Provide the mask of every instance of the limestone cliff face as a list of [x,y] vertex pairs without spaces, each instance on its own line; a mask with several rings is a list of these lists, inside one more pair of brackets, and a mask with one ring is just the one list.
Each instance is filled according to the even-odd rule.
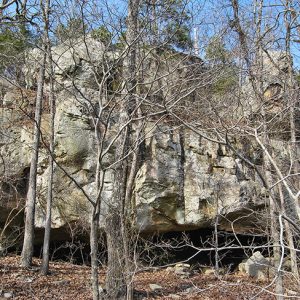
[[[254,217],[249,219],[245,216],[253,209],[258,210],[264,206],[266,194],[252,171],[248,169],[223,146],[210,142],[187,130],[181,129],[175,130],[165,125],[155,127],[150,138],[146,140],[144,160],[138,171],[134,186],[133,201],[136,207],[138,224],[142,231],[167,231],[202,228],[210,226],[219,214],[241,218],[235,225],[237,230],[247,230],[252,226],[250,221],[255,221]],[[93,132],[83,118],[74,116],[67,108],[74,109],[71,105],[58,110],[57,121],[56,157],[59,163],[85,190],[89,195],[93,195],[95,183],[95,170],[96,162]],[[1,172],[6,175],[2,177],[1,205],[6,206],[8,201],[15,202],[24,200],[26,185],[26,177],[30,163],[31,128],[12,126],[1,143],[1,154],[4,162]],[[54,193],[55,197],[53,215],[53,227],[59,228],[73,221],[89,222],[90,204],[82,193],[60,168],[56,166],[55,171]],[[46,149],[42,149],[40,157],[38,180],[39,197],[36,215],[36,227],[43,227],[44,221],[44,211],[48,178],[48,165]],[[106,206],[112,195],[113,175],[109,170],[106,174],[103,205],[102,210],[105,215]],[[15,184],[17,189],[16,194],[14,190]],[[4,186],[10,186],[6,191]]]
[[217,214],[228,215],[235,213],[241,217],[239,226],[246,227],[247,218],[243,219],[244,212],[253,208],[258,209],[264,202],[264,190],[255,182],[250,173],[241,163],[239,159],[235,159],[231,153],[223,146],[208,141],[187,130],[173,131],[166,127],[161,127],[156,129],[154,136],[147,143],[147,150],[149,154],[149,160],[144,163],[137,175],[135,187],[135,195],[138,212],[138,220],[143,230],[174,230],[198,228],[202,228],[212,224]]
[[[132,202],[135,206],[138,225],[142,232],[186,230],[208,227],[212,225],[217,215],[223,215],[219,225],[231,230],[230,221],[235,220],[234,229],[241,231],[250,230],[257,221],[252,212],[262,209],[265,203],[266,193],[253,171],[249,169],[224,146],[205,140],[194,133],[182,127],[175,129],[165,124],[156,125],[148,123],[150,135],[145,140],[143,159],[136,176]],[[88,224],[91,207],[84,195],[68,177],[66,171],[92,197],[95,193],[96,148],[93,128],[83,110],[86,106],[86,98],[94,99],[97,95],[86,52],[79,47],[75,47],[70,50],[59,47],[54,48],[56,64],[55,72],[58,85],[56,124],[56,159],[61,167],[55,166],[53,221],[52,228],[61,228],[70,222],[77,221]],[[3,105],[0,109],[1,127],[0,153],[1,157],[1,189],[0,200],[2,225],[8,214],[9,210],[19,203],[18,210],[23,205],[26,194],[26,185],[30,164],[32,133],[32,123],[24,116],[24,112],[16,102],[20,91],[9,87],[4,96]],[[47,147],[41,145],[38,173],[38,200],[36,214],[36,227],[44,227],[45,206],[48,177]],[[105,215],[106,208],[112,196],[113,174],[109,169],[106,173],[102,205],[102,222]],[[28,88],[33,85],[37,66],[33,63],[26,66]],[[48,115],[45,110],[42,125],[43,139],[47,145],[47,132],[49,132]],[[77,71],[75,80],[79,89],[74,89],[70,77],[64,75],[77,68],[80,61],[80,67]],[[38,54],[32,53],[34,61],[38,61]],[[255,151],[249,151],[250,155],[256,155]],[[82,93],[89,96],[82,99]],[[100,57],[93,57],[96,61]]]

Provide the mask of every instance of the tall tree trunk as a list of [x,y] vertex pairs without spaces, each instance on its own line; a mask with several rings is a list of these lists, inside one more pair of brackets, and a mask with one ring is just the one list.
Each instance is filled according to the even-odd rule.
[[53,91],[53,87],[51,81],[52,81],[50,78],[50,98],[49,96],[50,104],[50,110],[51,126],[49,154],[49,163],[48,186],[46,210],[45,230],[43,246],[43,259],[41,269],[41,273],[45,275],[48,273],[49,267],[49,250],[50,244],[51,222],[51,215],[53,195],[53,189],[54,167],[54,161],[53,157],[54,153],[54,130],[55,108],[55,101]]
[[54,83],[54,74],[52,58],[51,47],[51,43],[49,37],[49,14],[50,0],[46,0],[44,11],[44,17],[46,40],[47,54],[47,58],[49,66],[49,94],[50,116],[50,127],[49,164],[48,185],[47,200],[46,211],[45,230],[43,246],[43,258],[41,268],[41,272],[43,275],[47,275],[49,270],[49,251],[50,245],[51,223],[51,216],[53,193],[53,188],[54,166],[54,157],[53,159],[54,151],[55,127],[55,106]]
[[[294,174],[298,174],[300,169],[298,158],[297,133],[297,129],[295,117],[296,112],[296,108],[299,107],[299,88],[295,80],[293,70],[293,65],[291,49],[291,36],[293,12],[290,0],[286,0],[285,7],[285,22],[286,32],[285,43],[286,49],[287,67],[287,77],[285,81],[285,93],[288,98],[289,113],[290,131],[290,151],[291,155],[292,171]],[[299,180],[297,175],[296,180],[292,177],[290,181],[292,182],[296,190],[299,191],[300,187]],[[292,207],[293,211],[297,211],[297,207]],[[299,206],[299,202],[294,204]],[[300,216],[298,216],[298,221],[300,221],[299,218]]]
[[131,132],[129,123],[124,129],[121,129],[132,117],[136,103],[135,94],[137,78],[136,67],[136,47],[138,36],[138,15],[140,0],[129,0],[128,9],[126,39],[128,46],[127,55],[125,59],[124,70],[124,77],[127,80],[123,83],[127,94],[120,110],[119,130],[122,130],[117,142],[115,155],[116,161],[114,181],[114,188],[113,197],[109,206],[105,224],[105,228],[107,239],[108,261],[108,266],[106,282],[107,293],[108,299],[132,299],[132,292],[130,276],[130,263],[129,240],[127,229],[127,224],[124,207],[125,207],[126,194],[131,195],[126,190],[127,185],[128,163],[124,157],[128,152],[131,139]]
[[116,208],[112,208],[109,213],[106,219],[106,229],[108,256],[108,266],[106,282],[107,295],[107,299],[111,299],[122,300],[127,298],[127,291],[126,274],[125,255],[122,231],[122,222],[121,211]]
[[270,206],[271,228],[271,233],[273,245],[273,249],[274,265],[276,273],[275,274],[276,278],[275,285],[275,291],[277,295],[276,298],[278,300],[283,300],[284,298],[283,276],[282,270],[280,269],[281,265],[280,266],[281,260],[281,244],[279,233],[279,226],[277,218],[275,213],[276,211],[275,204],[275,200],[271,195],[270,200]]
[[[283,277],[282,270],[280,270],[281,254],[280,240],[279,231],[279,224],[277,219],[277,215],[279,211],[278,208],[278,204],[276,201],[276,194],[273,190],[269,190],[269,201],[270,221],[271,225],[270,230],[272,241],[273,249],[274,267],[276,272],[275,273],[276,278],[275,279],[275,291],[277,295],[276,298],[279,300],[283,300]],[[266,155],[264,155],[264,163],[266,182],[269,187],[273,186],[273,180],[271,170],[271,163]],[[265,144],[268,140],[267,134],[265,128]]]
[[[299,272],[297,264],[297,254],[294,242],[294,239],[292,229],[290,223],[285,220],[284,222],[286,237],[289,248],[290,254],[290,264],[293,275],[298,281],[299,279]],[[278,188],[279,188],[279,192],[283,214],[286,215],[287,213],[285,207],[285,199],[281,184],[280,184]]]
[[214,236],[215,258],[215,275],[218,276],[220,275],[219,264],[219,238],[218,234],[219,218],[220,217],[219,212],[219,196],[217,196],[216,205],[216,211],[215,209],[216,214],[214,224]]
[[[121,134],[118,141],[115,156],[117,162],[116,165],[114,175],[114,186],[112,199],[111,199],[107,213],[105,223],[105,229],[107,240],[108,261],[108,265],[106,281],[107,299],[113,299],[120,300],[126,299],[129,292],[130,295],[130,289],[127,293],[127,287],[126,276],[129,271],[127,261],[129,259],[128,254],[128,243],[127,236],[124,236],[124,230],[126,227],[124,213],[124,201],[126,192],[127,172],[127,163],[124,158],[125,154],[128,150],[129,137],[128,132],[128,127],[126,127]],[[120,117],[120,124],[125,124],[127,117],[124,112]]]
[[[101,164],[101,146],[102,144],[101,139],[102,135],[99,128],[98,124],[96,124],[95,129],[95,136],[96,134],[98,153],[97,152],[96,175],[96,189],[97,195],[93,204],[92,212],[91,217],[90,240],[91,256],[91,278],[92,288],[93,300],[97,300],[104,296],[100,294],[99,286],[98,273],[98,245],[99,231],[99,227],[101,208],[101,203],[103,187],[104,183],[105,173],[102,169]],[[99,118],[96,120],[99,121]]]
[[93,300],[99,300],[100,298],[99,288],[98,273],[98,241],[99,219],[99,213],[100,213],[98,204],[93,207],[91,221],[90,237],[91,259],[91,272],[92,290]]
[[[292,14],[291,4],[290,0],[286,0],[285,5],[285,13],[284,17],[285,21],[286,33],[285,41],[287,61],[288,65],[287,79],[285,85],[286,94],[288,98],[289,111],[290,123],[290,147],[292,170],[293,174],[298,174],[299,170],[299,166],[297,150],[296,135],[295,108],[298,101],[298,97],[297,86],[295,83],[293,71],[291,49],[291,32],[292,20],[293,12]],[[297,255],[294,243],[294,239],[292,230],[289,223],[285,221],[286,232],[288,244],[289,244],[291,260],[291,269],[294,276],[299,280],[299,272],[297,264]],[[281,196],[283,209],[286,215],[287,213],[286,207],[287,205],[281,186],[280,187]],[[293,177],[290,180],[293,184],[296,190],[299,191],[300,186],[298,180],[298,175],[295,181]],[[289,206],[295,203],[292,201],[288,201]],[[292,207],[292,211],[297,211],[297,207]]]
[[29,180],[29,188],[27,196],[26,207],[25,229],[23,245],[21,257],[21,265],[24,267],[29,267],[32,263],[33,252],[34,232],[35,207],[36,197],[36,191],[37,169],[39,152],[40,134],[41,115],[42,111],[43,92],[45,76],[46,53],[46,49],[44,49],[43,59],[40,67],[37,87],[37,89],[35,116],[34,137],[31,160]]
[[[276,276],[275,281],[275,291],[277,295],[276,298],[279,300],[284,300],[283,277],[282,270],[280,269],[281,257],[281,248],[279,230],[279,225],[278,221],[277,216],[279,212],[276,194],[273,189],[271,191],[269,188],[269,206],[271,227],[270,230],[272,239],[273,249],[274,266],[276,271],[275,276]],[[264,162],[265,174],[266,180],[268,187],[272,187],[273,183],[272,172],[271,173],[272,166],[266,154],[264,152]],[[269,145],[269,140],[267,130],[266,122],[264,119],[264,141],[265,145]],[[263,112],[263,116],[265,119],[265,115]]]

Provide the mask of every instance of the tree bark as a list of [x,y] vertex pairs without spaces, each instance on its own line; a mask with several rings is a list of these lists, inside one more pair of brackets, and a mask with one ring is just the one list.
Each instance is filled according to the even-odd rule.
[[107,295],[107,299],[123,300],[127,298],[127,288],[126,279],[125,260],[126,259],[125,255],[122,232],[121,230],[122,222],[121,212],[117,209],[110,209],[110,212],[106,219],[106,229],[108,256],[108,265],[106,283]]
[[99,288],[98,275],[98,241],[99,219],[99,211],[98,206],[94,206],[93,209],[91,221],[90,237],[91,259],[91,274],[92,288],[93,300],[99,300],[100,298]]
[[[274,263],[274,267],[276,271],[275,276],[275,284],[276,300],[284,300],[283,276],[280,263],[281,263],[281,244],[279,232],[279,225],[277,217],[279,211],[278,204],[276,201],[276,193],[272,190],[269,189],[269,200],[270,222],[271,222],[270,231],[272,239],[273,253]],[[273,186],[273,180],[271,170],[272,166],[266,153],[264,153],[264,164],[266,181],[268,186],[269,187]],[[268,145],[269,143],[265,119],[264,121],[264,139],[265,145]],[[262,117],[265,117],[264,112]]]
[[[113,198],[109,206],[105,224],[105,228],[107,239],[108,261],[108,268],[106,281],[107,295],[108,299],[132,299],[132,288],[130,272],[130,263],[129,240],[127,229],[127,223],[125,213],[125,203],[126,199],[130,193],[126,189],[128,181],[128,160],[124,158],[128,152],[131,139],[130,124],[123,129],[120,128],[125,124],[130,121],[134,112],[136,103],[135,94],[137,78],[136,69],[136,47],[138,36],[138,15],[140,0],[129,0],[128,6],[127,25],[126,40],[128,48],[124,66],[124,86],[127,94],[120,110],[119,129],[122,131],[117,141],[115,157],[116,159]],[[128,185],[132,188],[131,184]]]
[[51,43],[49,37],[49,14],[50,0],[46,0],[44,12],[44,17],[46,40],[47,54],[47,58],[49,66],[49,87],[50,89],[49,94],[50,116],[50,126],[49,165],[48,183],[47,198],[46,211],[45,230],[43,246],[43,256],[41,268],[41,272],[43,275],[47,275],[49,271],[49,250],[50,246],[51,224],[51,215],[53,195],[53,188],[54,166],[54,150],[55,128],[55,113],[56,107],[55,103],[54,86],[54,74],[52,58],[51,47]]
[[21,257],[21,264],[23,267],[27,267],[31,266],[32,262],[33,253],[34,231],[35,206],[36,198],[36,189],[37,169],[39,153],[40,133],[41,115],[42,111],[43,93],[45,75],[46,53],[45,48],[44,50],[43,59],[40,67],[37,88],[36,104],[35,115],[34,138],[33,145],[31,160],[29,180],[29,188],[27,196],[26,207],[25,228],[23,245]]
[[[289,247],[291,264],[290,264],[293,275],[298,281],[299,279],[299,272],[297,264],[297,254],[294,242],[294,239],[292,230],[291,226],[288,221],[285,220],[284,223],[286,236],[287,242]],[[283,212],[285,216],[287,213],[285,207],[285,203],[284,194],[282,190],[282,186],[279,184],[278,190],[279,188],[280,201],[281,199],[282,212]]]

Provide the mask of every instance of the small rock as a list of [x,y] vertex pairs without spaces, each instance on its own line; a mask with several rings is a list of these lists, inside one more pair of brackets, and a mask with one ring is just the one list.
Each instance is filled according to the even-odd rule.
[[34,278],[26,277],[28,278],[24,278],[24,282],[28,283],[32,283],[34,280]]
[[13,297],[13,293],[11,292],[4,292],[3,297],[6,298],[12,298]]
[[189,264],[179,263],[181,264],[176,264],[174,267],[174,272],[177,276],[178,275],[183,278],[189,277],[191,273],[190,269],[190,265]]
[[208,276],[209,275],[214,275],[215,274],[215,270],[212,268],[203,268],[202,270],[203,274]]
[[161,290],[162,288],[162,286],[155,284],[149,284],[149,286],[152,291]]
[[180,299],[182,298],[178,295],[174,294],[170,294],[169,293],[168,298],[175,299]]
[[245,273],[251,277],[261,280],[267,279],[266,278],[269,269],[271,265],[270,261],[263,256],[259,251],[257,251],[247,260],[246,261],[241,263],[238,268],[240,272]]
[[177,264],[173,267],[176,269],[182,269],[186,270],[190,269],[191,265],[190,267],[190,264],[180,263],[178,264]]

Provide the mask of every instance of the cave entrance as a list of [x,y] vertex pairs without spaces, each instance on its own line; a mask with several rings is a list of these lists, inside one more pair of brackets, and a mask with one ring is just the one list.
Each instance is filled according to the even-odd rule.
[[[224,231],[218,231],[218,251],[216,256],[216,241],[213,227],[191,231],[163,233],[138,237],[138,242],[134,239],[133,243],[135,248],[131,248],[139,254],[139,262],[146,267],[151,266],[159,267],[182,262],[192,265],[194,269],[205,267],[214,267],[217,259],[219,268],[223,268],[228,271],[234,271],[240,262],[249,257],[256,251],[260,251],[265,256],[269,256],[268,239],[266,236],[255,234],[235,234]],[[70,231],[63,229],[53,229],[51,234],[52,240],[50,247],[50,259],[56,261],[65,261],[76,264],[90,265],[90,252],[88,231],[81,231],[80,234],[70,236]],[[99,241],[99,260],[100,264],[106,264],[107,258],[105,235],[101,233]],[[42,246],[44,230],[36,230],[35,257],[42,257]]]
[[155,249],[153,257],[153,264],[158,266],[163,264],[167,264],[181,262],[185,262],[196,267],[201,267],[208,266],[212,267],[216,265],[216,260],[217,258],[219,268],[224,268],[229,271],[233,271],[243,260],[251,256],[254,251],[261,251],[263,255],[268,256],[269,254],[268,240],[266,236],[255,234],[234,234],[230,232],[222,231],[218,231],[218,248],[216,245],[216,240],[214,230],[212,227],[207,229],[203,229],[181,232],[172,232],[156,235],[149,239],[148,239]]

